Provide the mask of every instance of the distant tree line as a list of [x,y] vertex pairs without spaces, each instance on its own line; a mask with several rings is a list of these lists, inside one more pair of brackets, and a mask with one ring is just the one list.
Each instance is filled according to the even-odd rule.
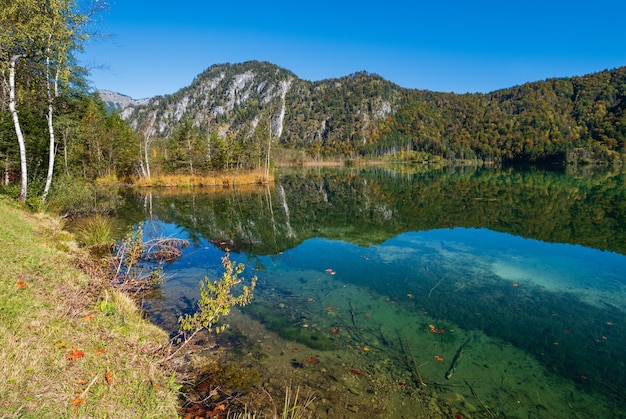
[[610,71],[606,71],[582,77],[562,78],[530,83],[485,94],[468,94],[436,93],[425,91],[414,91],[409,101],[383,123],[378,136],[373,136],[368,144],[359,150],[363,156],[377,156],[396,153],[401,150],[425,152],[448,159],[476,159],[496,161],[539,162],[543,161],[623,163],[626,133],[626,66]]

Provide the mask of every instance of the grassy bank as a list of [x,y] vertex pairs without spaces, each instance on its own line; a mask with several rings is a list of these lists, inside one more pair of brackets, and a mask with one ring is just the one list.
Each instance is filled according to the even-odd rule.
[[127,297],[108,288],[105,278],[86,274],[79,267],[81,262],[70,235],[60,229],[58,220],[44,215],[32,215],[21,210],[11,201],[0,196],[0,380],[0,418],[129,417],[177,417],[177,393],[173,380],[157,367],[152,354],[154,349],[167,342],[167,334],[143,320],[134,305]]

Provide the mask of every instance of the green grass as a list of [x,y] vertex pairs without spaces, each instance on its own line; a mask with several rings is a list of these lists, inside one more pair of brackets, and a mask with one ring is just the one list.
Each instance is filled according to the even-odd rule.
[[[80,255],[70,235],[62,230],[58,220],[45,215],[26,213],[10,200],[0,196],[0,267],[0,418],[138,417],[177,417],[177,388],[173,379],[157,366],[154,350],[168,341],[166,333],[145,321],[129,298],[108,288],[105,278],[86,274],[77,268]],[[84,355],[68,359],[74,349]]]

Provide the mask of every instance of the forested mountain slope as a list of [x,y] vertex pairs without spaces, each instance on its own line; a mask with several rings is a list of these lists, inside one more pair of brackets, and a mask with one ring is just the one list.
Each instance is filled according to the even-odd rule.
[[479,159],[487,161],[532,161],[623,162],[626,132],[626,67],[578,77],[548,79],[487,93],[465,94],[444,93],[402,88],[374,74],[360,72],[341,78],[312,82],[300,79],[291,72],[269,63],[251,61],[246,63],[214,65],[201,74],[187,87],[171,95],[154,97],[122,114],[142,135],[165,139],[175,137],[183,126],[192,126],[202,136],[217,136],[227,143],[252,144],[264,119],[272,123],[263,130],[271,133],[273,139],[285,147],[306,150],[309,156],[378,157],[401,152],[406,159],[419,152],[451,159]]
[[503,159],[525,161],[570,159],[580,161],[619,161],[624,152],[626,132],[626,66],[621,68],[580,77],[552,79],[530,83],[485,94],[469,94],[461,95],[414,91],[411,100],[396,113],[382,128],[383,134],[369,149],[383,151],[389,147],[401,144],[410,149],[425,151],[452,159],[458,158]]
[[338,153],[345,151],[345,142],[353,144],[352,149],[366,142],[384,119],[399,107],[407,91],[375,75],[357,73],[342,78],[313,82],[300,79],[289,71],[268,63],[252,61],[241,64],[226,64],[214,65],[201,74],[187,87],[171,95],[152,98],[143,106],[136,107],[126,118],[138,131],[163,137],[171,136],[181,125],[181,121],[187,120],[205,133],[216,132],[221,136],[231,138],[250,136],[263,118],[271,118],[273,136],[279,138],[281,143],[287,146],[323,149],[327,152]]

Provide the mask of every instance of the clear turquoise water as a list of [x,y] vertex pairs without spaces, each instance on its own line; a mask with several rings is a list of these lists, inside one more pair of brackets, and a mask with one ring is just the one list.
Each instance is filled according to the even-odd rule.
[[[377,403],[384,415],[403,414],[401,405],[410,406],[410,393],[422,388],[413,370],[417,364],[423,381],[439,400],[466,417],[626,417],[623,406],[626,393],[626,255],[579,245],[526,238],[480,226],[423,229],[381,234],[380,241],[345,239],[339,237],[362,237],[363,226],[339,223],[343,230],[333,238],[325,237],[330,221],[314,226],[320,234],[298,240],[307,220],[293,220],[306,210],[293,202],[279,201],[271,205],[275,228],[295,240],[293,246],[276,245],[277,252],[268,251],[263,234],[250,234],[261,222],[250,217],[238,218],[227,233],[217,220],[210,230],[192,229],[187,217],[177,220],[165,215],[144,225],[147,235],[186,237],[193,242],[181,258],[164,269],[170,277],[160,291],[160,298],[146,303],[153,320],[174,332],[178,314],[192,311],[198,296],[198,281],[203,277],[217,278],[221,273],[220,258],[224,253],[217,237],[247,236],[252,245],[231,254],[247,266],[245,274],[259,276],[254,303],[234,315],[237,322],[250,322],[250,332],[257,341],[268,341],[269,364],[305,365],[309,381],[317,381],[319,388],[341,388],[342,383],[351,383],[356,369],[362,390],[356,392],[363,403]],[[445,378],[459,349],[470,338],[450,379]],[[309,366],[305,360],[312,355],[322,362]],[[382,212],[373,215],[370,225],[378,224]],[[270,347],[281,346],[281,355],[272,355]],[[212,211],[212,217],[220,218],[220,211]],[[391,214],[399,208],[390,205]],[[329,377],[329,369],[338,371]],[[265,329],[258,331],[258,321]]]
[[[504,414],[515,405],[506,390],[499,391],[499,382],[509,375],[525,382],[524,395],[538,391],[535,384],[550,388],[559,385],[554,391],[541,390],[549,413],[541,414],[542,409],[526,409],[520,415],[571,415],[571,392],[578,402],[595,400],[595,406],[607,417],[620,414],[620,392],[624,384],[626,304],[626,256],[573,245],[552,244],[483,229],[454,228],[402,234],[380,244],[366,247],[327,239],[311,239],[281,254],[268,256],[238,253],[232,256],[248,266],[247,275],[256,274],[259,280],[254,303],[287,312],[293,320],[327,336],[330,328],[363,327],[366,331],[331,340],[335,351],[355,347],[371,347],[388,355],[395,365],[389,367],[390,374],[400,381],[413,380],[401,355],[404,339],[414,348],[422,361],[431,360],[422,370],[423,380],[446,383],[445,375],[456,352],[468,335],[474,338],[455,372],[455,377],[489,377],[492,384],[477,384],[492,406],[505,406],[499,411]],[[172,321],[179,313],[192,310],[198,291],[198,279],[206,275],[215,279],[220,273],[219,259],[224,252],[209,242],[201,241],[185,251],[185,255],[165,270],[172,276],[162,288],[163,301],[153,303],[152,312],[159,313],[159,321],[174,327]],[[157,223],[156,232],[185,237],[177,226]],[[512,373],[493,365],[495,359],[509,366],[512,358],[518,359],[520,371]],[[530,396],[525,405],[537,406],[542,403]],[[446,332],[432,334],[429,325]],[[579,406],[582,417],[591,410]],[[436,356],[444,358],[441,364],[431,361]],[[304,343],[293,337],[294,348]],[[357,367],[362,363],[357,359],[352,362]],[[619,392],[607,391],[605,385]]]

